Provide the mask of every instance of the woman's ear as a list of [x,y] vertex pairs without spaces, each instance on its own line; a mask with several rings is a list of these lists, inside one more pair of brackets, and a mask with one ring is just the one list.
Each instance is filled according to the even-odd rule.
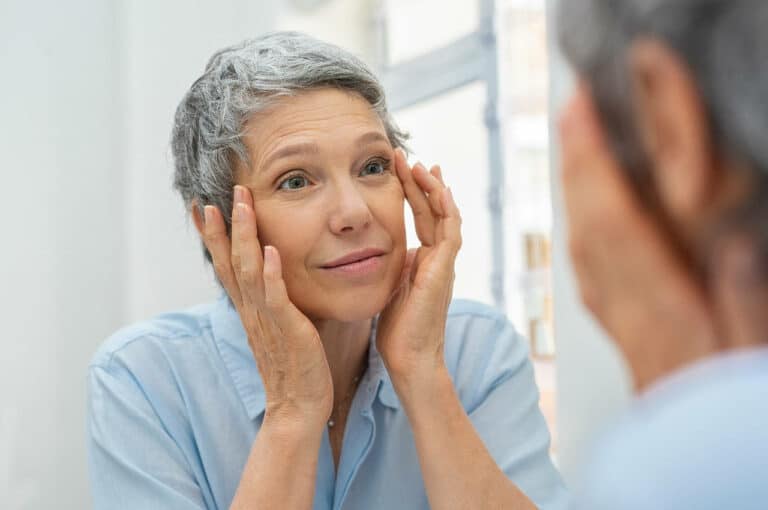
[[654,182],[665,214],[686,232],[694,231],[698,220],[707,215],[705,210],[711,202],[711,195],[716,189],[717,169],[707,113],[693,76],[678,54],[658,40],[645,38],[634,42],[629,52],[629,60],[634,111],[642,142],[650,164]]
[[196,228],[202,239],[204,231],[204,227],[205,223],[201,207],[199,207],[197,200],[193,200],[190,206],[191,211],[190,211]]

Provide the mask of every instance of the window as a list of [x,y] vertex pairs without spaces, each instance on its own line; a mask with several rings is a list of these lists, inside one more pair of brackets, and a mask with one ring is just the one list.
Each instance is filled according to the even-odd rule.
[[[382,45],[383,75],[391,107],[399,124],[411,132],[414,158],[428,165],[440,163],[462,211],[464,244],[458,260],[454,296],[480,300],[502,308],[528,340],[542,397],[541,406],[553,434],[553,449],[556,453],[555,379],[550,270],[550,245],[552,222],[549,162],[546,11],[545,0],[469,0],[461,2],[441,2],[437,0],[384,0],[379,20]],[[425,27],[423,20],[438,20]],[[408,235],[416,238],[412,224]]]

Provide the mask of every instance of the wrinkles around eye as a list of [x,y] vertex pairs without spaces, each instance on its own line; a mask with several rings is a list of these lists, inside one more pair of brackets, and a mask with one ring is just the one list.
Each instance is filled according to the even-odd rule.
[[[313,184],[313,179],[303,170],[293,170],[285,173],[275,180],[277,190],[284,191],[299,191],[305,189]],[[392,164],[391,160],[384,157],[376,157],[368,160],[362,165],[357,173],[358,177],[379,177],[391,173],[392,168]]]
[[[278,189],[292,191],[296,190],[300,190],[306,187],[311,184],[309,178],[305,175],[299,172],[295,172],[288,175],[280,180],[278,185]],[[294,187],[295,184],[299,185]]]

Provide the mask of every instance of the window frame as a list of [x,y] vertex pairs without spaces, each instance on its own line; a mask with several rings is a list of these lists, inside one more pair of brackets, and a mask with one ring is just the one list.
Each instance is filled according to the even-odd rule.
[[486,101],[484,119],[488,137],[488,166],[489,176],[486,203],[489,216],[492,268],[489,276],[491,293],[496,307],[506,312],[505,279],[506,275],[505,240],[505,166],[499,110],[499,76],[496,4],[495,0],[476,0],[480,11],[479,22],[474,31],[448,44],[415,57],[393,65],[389,61],[386,0],[380,0],[375,21],[377,33],[377,58],[383,83],[388,95],[389,109],[394,112],[413,106],[477,82],[485,83]]

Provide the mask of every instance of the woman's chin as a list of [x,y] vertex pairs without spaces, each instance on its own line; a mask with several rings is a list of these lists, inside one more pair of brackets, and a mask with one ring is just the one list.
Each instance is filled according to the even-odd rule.
[[372,319],[384,309],[386,303],[383,303],[379,306],[370,306],[370,303],[361,306],[360,303],[356,303],[348,307],[335,307],[331,310],[328,318],[336,321],[349,323],[362,321]]
[[349,323],[372,319],[386,307],[389,297],[389,293],[382,291],[374,291],[362,296],[355,294],[347,296],[336,296],[330,297],[311,309],[305,308],[304,313],[314,320],[330,320]]

